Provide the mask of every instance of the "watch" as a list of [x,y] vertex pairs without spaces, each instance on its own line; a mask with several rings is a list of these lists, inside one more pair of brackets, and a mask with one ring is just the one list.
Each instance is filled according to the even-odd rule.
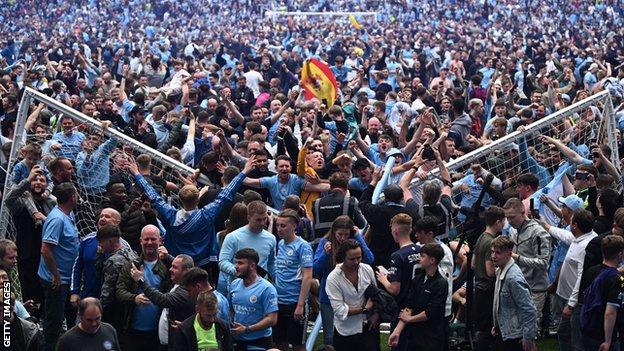
[[362,310],[363,311],[360,313],[365,314],[368,312],[368,309],[365,307],[363,307]]

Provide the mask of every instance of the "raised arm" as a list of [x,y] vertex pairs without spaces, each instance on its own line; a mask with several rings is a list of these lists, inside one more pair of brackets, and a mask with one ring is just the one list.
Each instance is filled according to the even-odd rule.
[[230,99],[230,95],[225,93],[222,89],[221,94],[221,95],[225,104],[226,108],[231,111],[238,124],[242,126],[245,124],[245,120],[243,115],[242,115],[234,104]]
[[305,181],[303,185],[302,189],[309,192],[317,192],[321,193],[322,192],[326,192],[330,190],[330,186],[329,183],[324,183],[322,182],[317,184],[313,184],[307,181]]
[[578,165],[583,164],[583,157],[582,157],[572,149],[565,145],[559,140],[543,135],[539,137],[542,142],[552,144],[556,146],[564,155],[567,158],[572,162]]
[[287,109],[295,105],[295,101],[296,101],[298,96],[298,92],[296,91],[290,91],[288,97],[288,101],[280,107],[280,109],[274,114],[270,117],[271,124],[275,124]]
[[45,106],[43,103],[39,103],[35,109],[33,111],[28,117],[25,123],[24,128],[27,132],[31,130],[38,120],[41,112]]
[[369,153],[370,149],[369,145],[362,139],[359,133],[357,133],[356,136],[355,143],[356,141],[357,145],[362,152],[362,153],[366,155]]
[[153,205],[160,215],[166,227],[174,222],[177,211],[174,207],[167,203],[160,195],[147,181],[139,172],[135,161],[132,159],[128,161],[128,170],[135,178],[136,185],[137,185],[143,194],[147,195]]
[[617,169],[613,164],[609,158],[607,158],[599,147],[592,149],[592,153],[598,154],[600,158],[602,164],[608,173],[616,179],[620,179],[620,175]]

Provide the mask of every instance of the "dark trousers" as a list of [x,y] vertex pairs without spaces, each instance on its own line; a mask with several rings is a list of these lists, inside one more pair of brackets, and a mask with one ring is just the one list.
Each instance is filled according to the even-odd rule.
[[36,303],[43,303],[44,299],[44,293],[41,285],[39,279],[36,279],[39,265],[39,258],[18,262],[18,269],[20,284],[22,289],[23,301],[32,300]]
[[473,307],[474,305],[472,320],[473,318],[476,333],[475,336],[475,351],[490,351],[494,342],[494,338],[491,333],[493,322],[493,316],[492,312],[493,308],[494,290],[493,288],[490,290],[475,289]]
[[[583,336],[583,345],[585,349],[585,351],[591,351],[598,350],[603,341],[604,340],[599,340],[592,338],[588,336]],[[620,342],[617,340],[613,340],[609,349],[609,351],[620,351]]]
[[379,329],[368,330],[368,326],[365,325],[362,333],[349,336],[343,336],[336,330],[334,330],[333,341],[333,346],[336,351],[377,351],[379,347],[380,341]]
[[220,271],[218,266],[218,262],[209,262],[204,265],[200,267],[208,272],[208,276],[209,276],[208,280],[212,287],[217,287],[218,280],[219,274]]
[[503,340],[499,333],[499,335],[496,338],[494,346],[494,350],[497,351],[523,351],[522,344],[522,338]]
[[41,284],[43,288],[44,296],[44,308],[41,320],[41,326],[43,330],[44,342],[44,351],[51,351],[55,349],[58,340],[63,330],[63,321],[66,320],[68,330],[75,325],[76,313],[69,302],[69,284],[62,284],[55,288],[53,288],[50,282],[41,280]]
[[128,329],[124,334],[123,341],[122,350],[127,351],[141,351],[145,350],[152,351],[160,350],[161,346],[158,338],[158,334],[157,330],[149,331],[138,331],[140,330]]
[[272,348],[272,339],[270,336],[268,337],[252,340],[234,340],[234,351],[247,351],[251,347],[252,350],[258,350],[262,349],[266,350]]

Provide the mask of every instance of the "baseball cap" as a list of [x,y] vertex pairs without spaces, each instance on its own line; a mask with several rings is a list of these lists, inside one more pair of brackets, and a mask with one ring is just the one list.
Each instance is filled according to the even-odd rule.
[[387,153],[387,155],[388,157],[393,156],[403,156],[400,150],[396,148],[391,148]]
[[579,209],[584,208],[584,202],[581,198],[576,195],[573,194],[566,197],[559,197],[558,201],[573,211]]

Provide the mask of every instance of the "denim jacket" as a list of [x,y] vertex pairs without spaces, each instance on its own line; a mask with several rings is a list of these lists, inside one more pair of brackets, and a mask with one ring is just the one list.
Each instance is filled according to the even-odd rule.
[[494,324],[500,332],[503,340],[516,339],[521,338],[524,340],[534,340],[536,333],[536,323],[537,313],[536,308],[533,302],[530,288],[524,277],[523,273],[513,259],[511,259],[502,269],[498,268],[496,272],[495,294],[493,310]]

